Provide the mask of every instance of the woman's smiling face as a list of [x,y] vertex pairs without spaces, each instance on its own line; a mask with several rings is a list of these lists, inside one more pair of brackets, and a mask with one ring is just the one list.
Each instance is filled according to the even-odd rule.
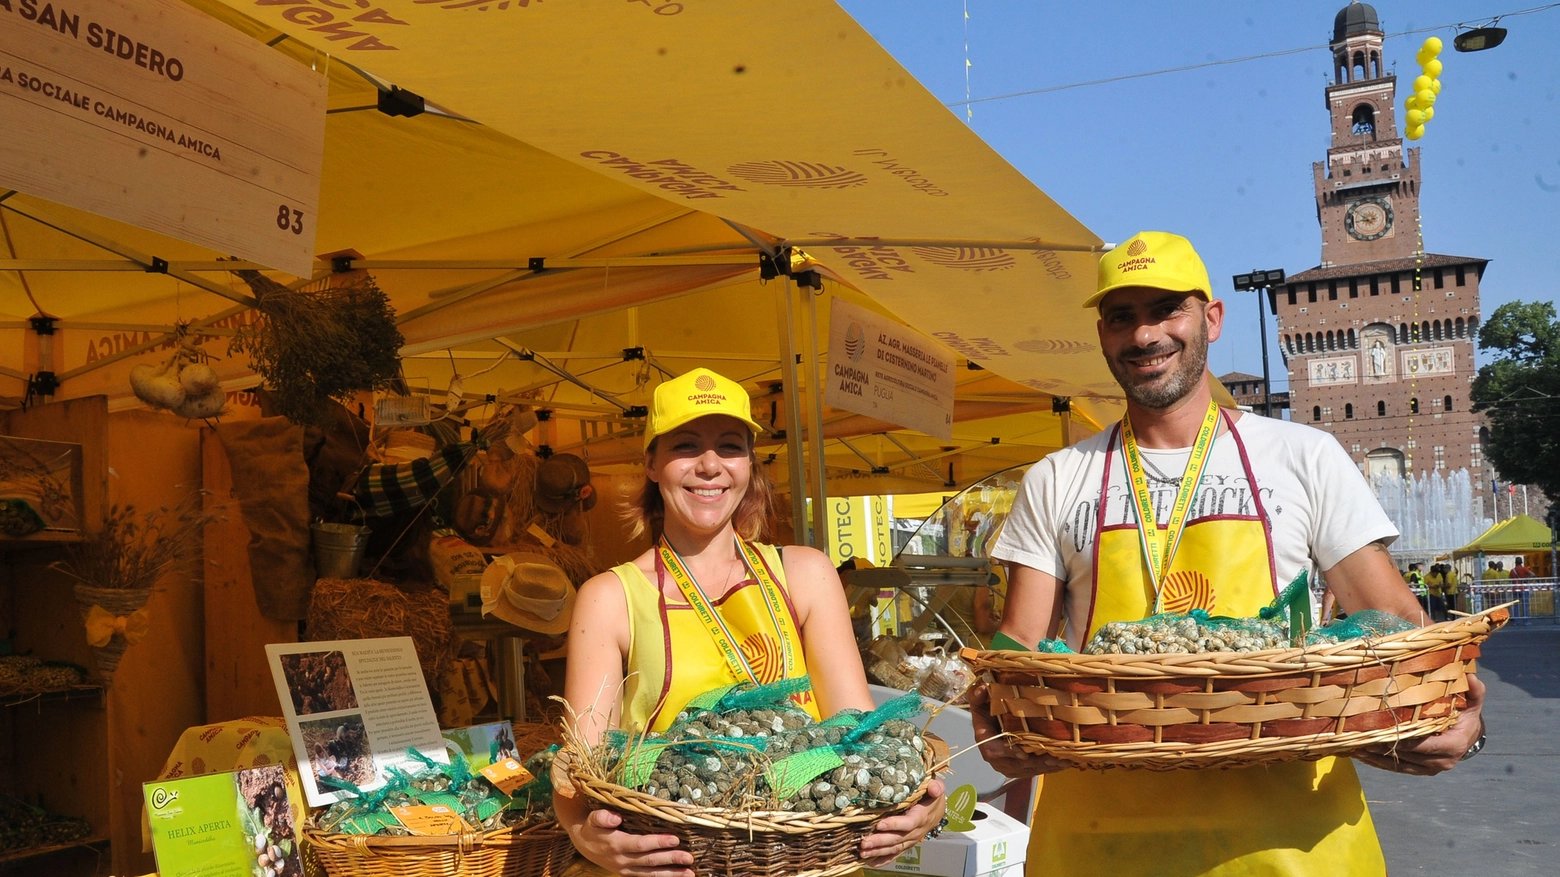
[[653,450],[646,457],[646,476],[657,484],[666,507],[666,520],[697,530],[718,530],[730,522],[748,488],[752,474],[751,431],[741,420],[725,415],[709,415],[692,421],[656,438]]

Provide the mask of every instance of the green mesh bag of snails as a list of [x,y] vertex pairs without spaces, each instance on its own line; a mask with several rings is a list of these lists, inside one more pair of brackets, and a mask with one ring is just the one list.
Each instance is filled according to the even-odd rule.
[[821,722],[795,706],[793,696],[810,691],[810,679],[803,677],[765,685],[739,685],[718,689],[695,698],[666,731],[635,736],[612,731],[602,746],[609,777],[620,785],[677,803],[749,812],[781,810],[830,813],[852,808],[886,807],[903,802],[926,779],[925,740],[919,727],[907,720],[923,710],[923,699],[913,692],[867,712],[846,709]]
[[384,785],[370,792],[330,776],[319,777],[321,784],[347,795],[313,817],[314,827],[326,832],[357,835],[411,835],[393,813],[395,807],[443,804],[461,815],[467,827],[482,831],[527,827],[553,821],[551,767],[559,747],[555,745],[528,758],[523,765],[535,779],[507,795],[485,777],[472,772],[464,756],[452,747],[449,764],[440,764],[413,748],[406,751],[413,764],[409,769],[387,768]]
[[[1415,628],[1414,623],[1380,610],[1364,610],[1320,627],[1311,627],[1311,598],[1307,573],[1303,570],[1274,600],[1254,617],[1214,616],[1199,608],[1186,613],[1161,613],[1136,621],[1111,622],[1103,625],[1085,645],[1082,654],[1186,654],[1222,652],[1245,652],[1329,644],[1387,635]],[[1037,645],[1036,652],[1072,653],[1064,640],[1048,638]]]

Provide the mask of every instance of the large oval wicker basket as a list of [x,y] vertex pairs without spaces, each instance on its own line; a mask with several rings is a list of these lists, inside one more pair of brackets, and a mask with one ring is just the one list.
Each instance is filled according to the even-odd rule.
[[453,836],[390,836],[330,834],[307,828],[303,829],[304,855],[331,877],[560,877],[576,853],[565,832],[554,822],[517,831],[510,829]]
[[929,745],[923,750],[928,767],[926,777],[903,802],[888,808],[851,808],[833,813],[781,811],[739,812],[721,808],[682,805],[618,785],[578,767],[580,759],[569,757],[568,778],[585,796],[591,809],[610,809],[622,815],[622,830],[637,834],[671,834],[679,837],[680,847],[693,853],[695,874],[728,877],[835,877],[861,870],[860,843],[882,818],[906,811],[924,796],[927,786],[946,753],[946,746],[928,736]]
[[1160,770],[1240,767],[1347,754],[1360,748],[1426,736],[1450,728],[1463,704],[1480,643],[1509,619],[1505,607],[1381,638],[1282,650],[1154,655],[1096,655],[964,650],[964,659],[989,680],[992,715],[1026,752],[1051,756],[1087,768],[1138,768]]

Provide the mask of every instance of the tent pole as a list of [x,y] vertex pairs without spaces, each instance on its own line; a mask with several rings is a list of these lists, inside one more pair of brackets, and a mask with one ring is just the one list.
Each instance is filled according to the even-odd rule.
[[782,359],[780,367],[785,392],[787,460],[789,471],[789,489],[791,501],[791,521],[796,542],[802,545],[813,545],[807,522],[805,499],[806,483],[801,435],[801,408],[797,383],[798,375],[794,336],[794,311],[789,276],[785,276],[782,283],[777,285],[777,318]]
[[823,384],[820,376],[818,322],[816,301],[819,296],[806,287],[798,287],[797,292],[803,297],[806,328],[804,357],[807,367],[807,379],[809,400],[807,437],[812,458],[813,471],[810,485],[813,501],[812,516],[814,546],[828,554],[828,530],[826,526],[827,503],[823,421]]

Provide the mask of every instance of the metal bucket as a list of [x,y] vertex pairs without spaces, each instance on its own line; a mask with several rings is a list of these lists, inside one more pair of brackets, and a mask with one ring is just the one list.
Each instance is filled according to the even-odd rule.
[[317,578],[349,579],[357,577],[367,545],[370,532],[369,528],[356,525],[316,522],[312,524],[313,546]]

